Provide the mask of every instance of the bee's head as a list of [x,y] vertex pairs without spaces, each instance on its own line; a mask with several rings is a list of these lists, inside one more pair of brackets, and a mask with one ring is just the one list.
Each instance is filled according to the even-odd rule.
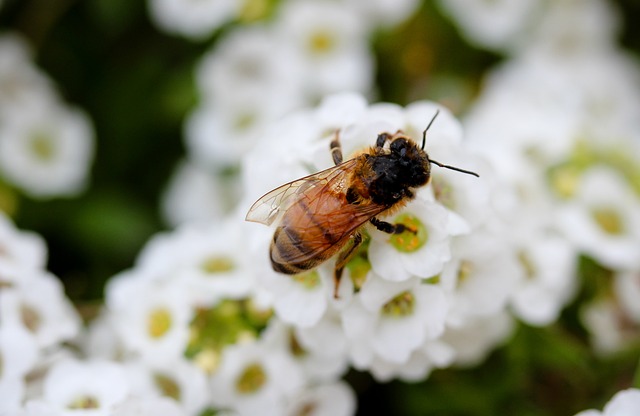
[[430,162],[426,152],[419,147],[414,141],[406,137],[401,136],[390,142],[390,151],[391,155],[395,160],[402,173],[403,180],[409,187],[416,187],[424,185],[428,182],[430,174]]

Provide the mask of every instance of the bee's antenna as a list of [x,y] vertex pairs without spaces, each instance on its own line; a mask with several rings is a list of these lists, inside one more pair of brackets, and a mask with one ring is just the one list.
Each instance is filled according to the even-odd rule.
[[426,141],[426,134],[428,130],[435,120],[439,113],[439,109],[437,109],[436,112],[431,120],[423,132],[423,137],[421,149],[424,150],[425,145]]
[[453,166],[442,164],[432,159],[430,159],[430,161],[440,167],[449,169],[468,174],[478,177],[480,176],[477,173],[459,168]]

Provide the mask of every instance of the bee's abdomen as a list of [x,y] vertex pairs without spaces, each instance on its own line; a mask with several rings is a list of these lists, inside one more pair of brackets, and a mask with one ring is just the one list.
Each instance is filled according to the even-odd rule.
[[[313,251],[313,247],[311,247],[310,241],[305,241],[298,231],[290,227],[278,227],[275,231],[270,251],[270,257],[273,269],[278,272],[288,274],[297,274],[308,270],[316,266],[322,259],[313,257],[308,259],[309,253]],[[297,259],[306,258],[303,262]]]

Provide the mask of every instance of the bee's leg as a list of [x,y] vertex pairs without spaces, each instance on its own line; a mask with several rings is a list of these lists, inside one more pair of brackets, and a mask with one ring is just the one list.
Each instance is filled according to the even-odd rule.
[[389,140],[390,140],[391,136],[389,133],[382,133],[378,135],[376,142],[375,148],[377,152],[380,152],[384,146],[385,143]]
[[415,230],[400,223],[393,224],[385,221],[380,220],[374,217],[369,220],[377,229],[383,232],[390,234],[399,234],[407,231],[415,233]]
[[336,130],[333,140],[330,143],[330,148],[333,160],[335,165],[339,165],[343,160],[343,155],[339,135],[340,130]]
[[349,247],[343,250],[339,255],[336,261],[335,269],[334,274],[334,298],[339,298],[338,293],[339,285],[342,275],[343,270],[346,265],[356,253],[358,247],[362,244],[363,240],[361,233],[355,233]]

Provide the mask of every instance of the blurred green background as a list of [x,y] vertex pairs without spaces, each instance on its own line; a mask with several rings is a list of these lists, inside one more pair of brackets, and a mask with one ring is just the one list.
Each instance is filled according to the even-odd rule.
[[[141,247],[155,233],[167,228],[160,215],[160,198],[178,161],[185,155],[182,138],[183,119],[198,101],[193,72],[200,57],[229,27],[203,42],[196,42],[164,34],[151,24],[144,0],[6,0],[0,9],[0,29],[18,32],[31,43],[36,64],[53,79],[66,102],[84,109],[93,121],[98,141],[89,189],[81,196],[70,199],[33,200],[3,187],[2,207],[14,217],[18,228],[37,231],[46,239],[49,250],[49,269],[63,280],[69,297],[91,316],[92,306],[100,303],[105,280],[132,265]],[[581,265],[582,275],[591,276],[557,324],[541,329],[520,325],[511,341],[493,353],[482,366],[472,369],[435,371],[426,382],[414,384],[400,383],[376,384],[369,375],[352,371],[347,378],[359,394],[359,414],[434,415],[483,415],[506,414],[531,415],[568,415],[591,406],[600,408],[615,392],[634,383],[640,387],[637,370],[638,347],[606,359],[595,357],[577,317],[579,303],[589,298],[600,279],[607,279],[606,273],[584,259]],[[448,105],[461,115],[478,91],[484,72],[502,59],[499,55],[470,47],[431,2],[425,2],[418,14],[401,26],[377,34],[373,45],[377,61],[378,100],[404,104],[419,99],[449,97]],[[624,25],[620,44],[637,54],[640,50],[640,0],[621,0],[614,2],[623,11]]]

